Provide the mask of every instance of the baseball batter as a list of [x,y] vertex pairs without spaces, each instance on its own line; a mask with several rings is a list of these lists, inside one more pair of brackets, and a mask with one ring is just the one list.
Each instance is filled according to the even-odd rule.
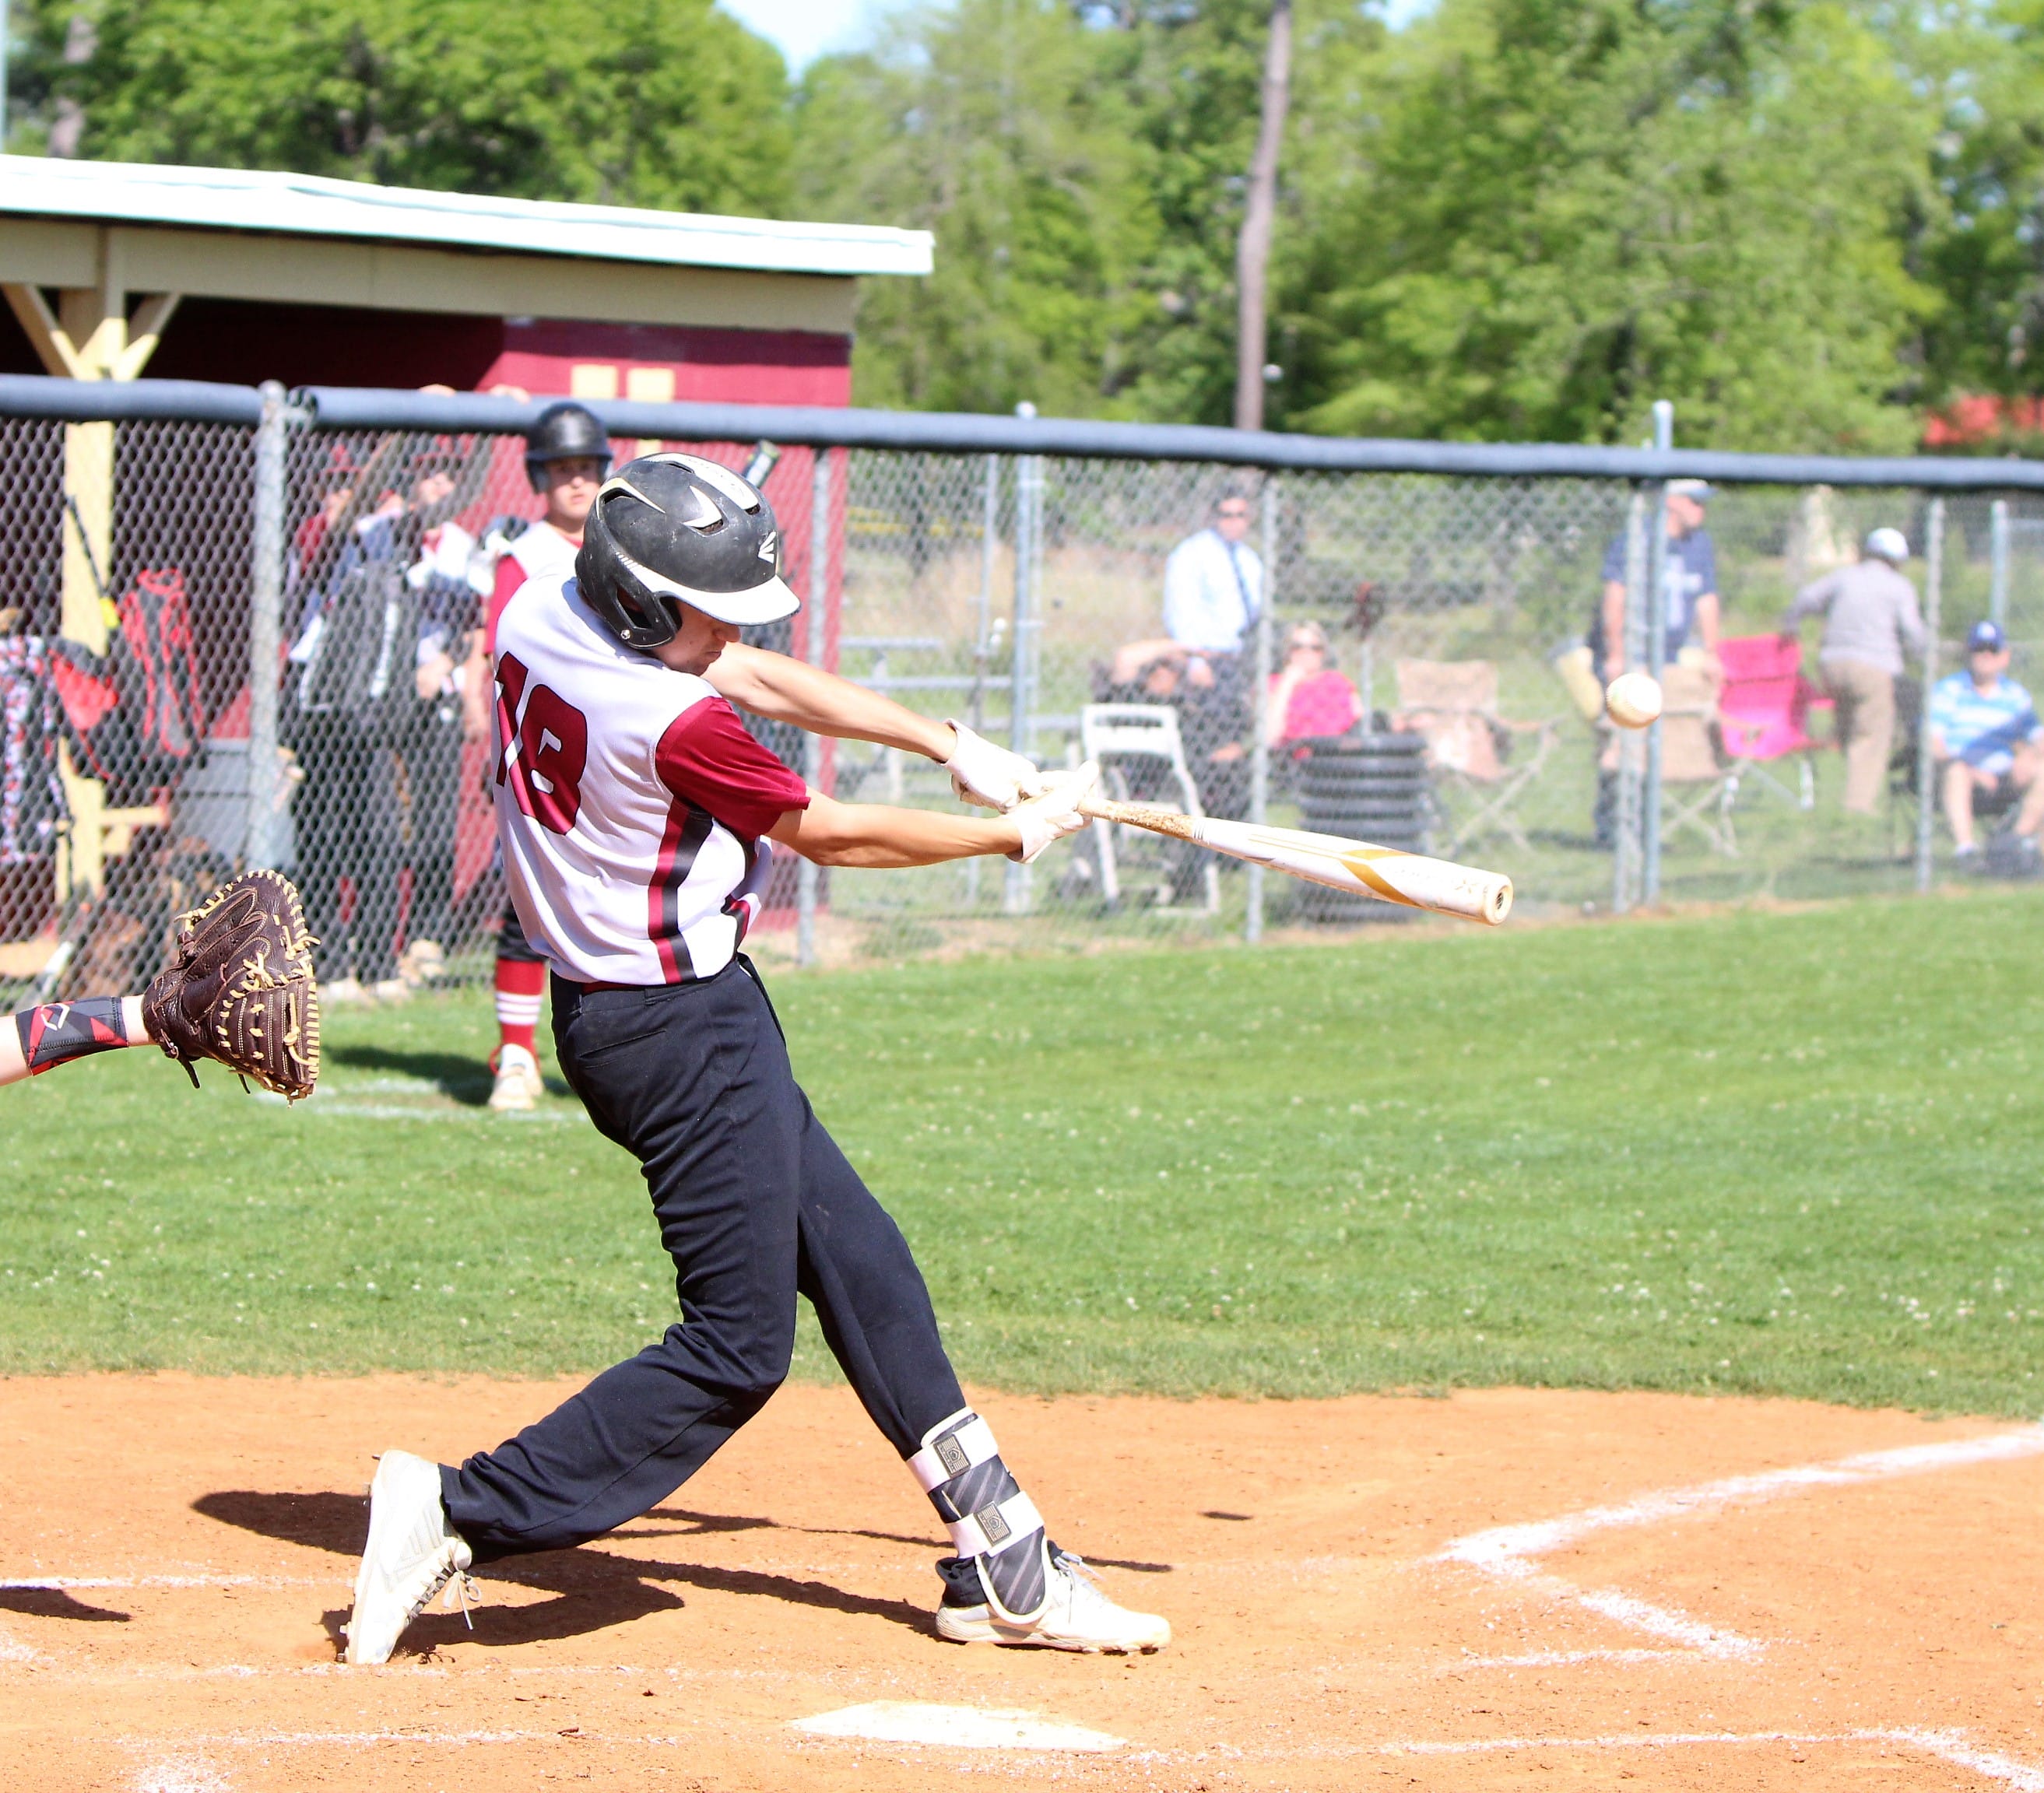
[[[1115,1605],[1078,1559],[1059,1549],[958,1384],[922,1279],[901,1235],[822,1126],[794,1080],[775,1014],[740,946],[776,844],[828,865],[903,867],[996,852],[1026,861],[1078,828],[1093,768],[1047,781],[1021,758],[790,658],[739,644],[740,628],[791,615],[798,602],[779,576],[781,535],[763,493],[713,462],[668,453],[635,460],[602,486],[571,578],[528,582],[504,609],[496,637],[497,809],[509,885],[524,931],[549,966],[558,1062],[599,1130],[638,1158],[675,1271],[682,1323],[512,1439],[453,1467],[392,1449],[380,1457],[348,1633],[348,1661],[379,1664],[436,1592],[477,1562],[579,1544],[629,1522],[664,1499],[765,1404],[789,1371],[800,1292],[866,1408],[925,1491],[953,1539],[935,1625],[944,1638],[1092,1651],[1152,1650],[1170,1640],[1165,1621]],[[988,820],[836,802],[809,789],[744,730],[730,703],[816,731],[924,753],[947,766],[957,788],[1006,812]]]

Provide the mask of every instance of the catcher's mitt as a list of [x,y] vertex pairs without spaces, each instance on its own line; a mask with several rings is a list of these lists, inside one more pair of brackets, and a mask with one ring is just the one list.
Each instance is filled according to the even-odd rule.
[[273,870],[258,870],[234,878],[181,919],[175,957],[149,985],[143,998],[144,1021],[152,1038],[185,1067],[197,1088],[196,1060],[207,1057],[293,1100],[311,1093],[318,1073],[319,1017],[313,962],[298,893],[290,881]]

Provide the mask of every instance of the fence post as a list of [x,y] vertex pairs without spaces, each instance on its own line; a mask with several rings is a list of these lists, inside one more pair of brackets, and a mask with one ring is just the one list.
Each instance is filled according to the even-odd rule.
[[[828,605],[828,559],[832,451],[820,447],[813,451],[812,509],[809,554],[809,619],[805,638],[805,658],[812,666],[823,666],[825,657],[824,635]],[[806,858],[797,858],[797,963],[798,969],[813,969],[817,958],[815,935],[820,877],[817,865]],[[822,738],[812,731],[804,734],[804,777],[814,789],[822,780]]]
[[[970,724],[975,732],[985,734],[986,685],[991,655],[992,603],[997,551],[1000,456],[989,453],[986,458],[982,509],[982,543],[979,586],[977,597],[972,685],[968,711]],[[963,861],[966,898],[969,908],[977,910],[981,893],[982,856],[974,855]]]
[[[985,722],[985,686],[989,657],[992,604],[998,542],[999,456],[989,453],[986,458],[982,510],[982,548],[979,587],[977,597],[974,674],[970,715],[970,724],[975,731],[983,732]],[[977,859],[967,862],[977,866]]]
[[[1649,520],[1646,666],[1650,676],[1659,684],[1664,677],[1667,630],[1667,482],[1664,479],[1652,485]],[[1647,731],[1644,789],[1642,793],[1641,900],[1645,905],[1658,903],[1661,885],[1662,725],[1658,716]],[[1662,399],[1653,404],[1654,447],[1664,454],[1672,449],[1673,403]]]
[[1935,767],[1931,745],[1930,709],[1937,676],[1942,604],[1942,554],[1946,501],[1939,497],[1932,499],[1928,509],[1926,547],[1927,570],[1925,603],[1926,639],[1923,666],[1923,687],[1919,720],[1918,770],[1919,798],[1915,858],[1915,886],[1919,893],[1927,893],[1932,885],[1934,827],[1938,804]]
[[[1262,486],[1261,539],[1263,582],[1255,620],[1250,821],[1258,827],[1267,824],[1270,773],[1268,735],[1269,688],[1273,664],[1274,608],[1276,595],[1278,486],[1274,477],[1266,477]],[[1264,930],[1265,868],[1253,861],[1247,865],[1244,939],[1251,945],[1260,942]]]
[[261,386],[262,410],[254,440],[254,478],[249,632],[250,700],[247,760],[248,821],[243,858],[250,869],[275,869],[279,858],[276,843],[279,785],[278,736],[281,613],[284,582],[286,490],[290,414],[282,385],[272,380]]
[[[1617,750],[1616,809],[1614,832],[1613,912],[1623,916],[1632,907],[1640,844],[1641,780],[1639,738],[1630,731],[1614,731]],[[1645,492],[1635,489],[1627,509],[1623,642],[1617,655],[1624,670],[1639,666],[1644,649],[1646,564]]]
[[2008,502],[2004,499],[1996,499],[1991,505],[1991,566],[1990,616],[1998,627],[2006,629],[2010,570],[2010,519]]
[[[1016,458],[1015,559],[1012,639],[1010,747],[1016,754],[1032,757],[1035,638],[1039,625],[1035,612],[1034,594],[1039,543],[1038,535],[1043,474],[1041,457],[1026,454]],[[1031,903],[1030,867],[1010,862],[1005,870],[1004,908],[1008,914],[1028,913]],[[1026,400],[1016,406],[1017,417],[1034,417],[1035,407]]]

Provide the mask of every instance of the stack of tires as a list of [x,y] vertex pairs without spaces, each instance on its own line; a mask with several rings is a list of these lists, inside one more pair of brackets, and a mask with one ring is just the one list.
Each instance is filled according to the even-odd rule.
[[[1294,764],[1305,829],[1416,852],[1427,852],[1427,771],[1424,739],[1417,734],[1377,732],[1309,739],[1303,743],[1310,754]],[[1309,884],[1301,886],[1298,913],[1303,920],[1334,924],[1407,920],[1416,912],[1370,897]]]

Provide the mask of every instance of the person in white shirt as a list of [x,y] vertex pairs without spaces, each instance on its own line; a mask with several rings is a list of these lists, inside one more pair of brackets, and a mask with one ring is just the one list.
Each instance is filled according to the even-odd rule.
[[1166,562],[1163,602],[1164,636],[1132,642],[1117,651],[1108,676],[1113,686],[1141,685],[1150,696],[1165,696],[1179,708],[1182,737],[1205,812],[1228,817],[1243,813],[1246,796],[1249,682],[1243,669],[1244,652],[1262,602],[1264,573],[1261,559],[1246,543],[1254,515],[1251,499],[1232,488],[1216,501],[1210,524],[1180,541]]
[[1246,544],[1253,514],[1250,498],[1231,490],[1216,502],[1210,524],[1180,541],[1168,558],[1164,572],[1163,636],[1132,642],[1116,651],[1112,676],[1116,685],[1132,684],[1158,662],[1183,669],[1186,684],[1198,691],[1213,689],[1220,681],[1216,663],[1240,652],[1262,603],[1263,570],[1260,557]]

